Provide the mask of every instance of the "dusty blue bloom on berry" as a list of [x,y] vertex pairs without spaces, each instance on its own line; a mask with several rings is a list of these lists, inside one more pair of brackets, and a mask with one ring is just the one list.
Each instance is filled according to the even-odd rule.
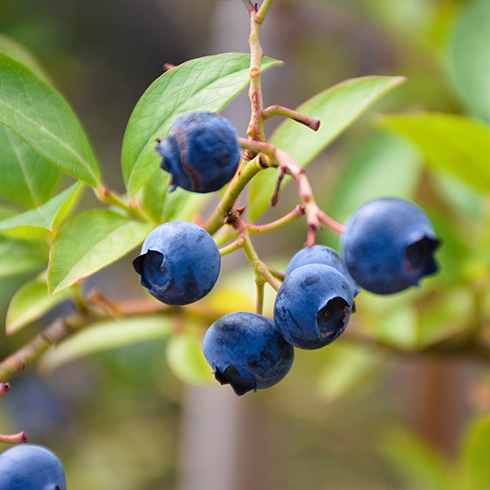
[[351,284],[342,273],[330,266],[322,264],[308,264],[296,268],[287,275],[277,294],[274,306],[274,320],[286,341],[296,347],[304,349],[315,349],[320,348],[332,342],[343,333],[348,323],[353,307],[353,294]]
[[162,157],[161,168],[172,175],[171,190],[179,187],[193,192],[206,193],[219,190],[232,179],[237,169],[240,159],[240,150],[237,133],[232,123],[228,119],[213,113],[202,112],[198,113],[189,113],[179,117],[174,123],[167,136],[158,142],[156,150]]
[[438,270],[433,254],[441,242],[436,237],[432,223],[426,213],[417,205],[409,201],[392,198],[371,200],[359,208],[348,220],[343,238],[343,253],[347,268],[361,288],[380,294],[389,294],[398,292],[418,284],[422,277],[433,274]]
[[292,366],[294,355],[294,348],[283,339],[274,322],[266,317],[255,313],[245,312],[236,312],[224,316],[213,324],[206,332],[203,343],[203,351],[208,362],[214,371],[215,378],[222,384],[230,384],[237,395],[242,395],[248,391],[266,388],[274,385],[284,378]]
[[173,305],[185,305],[199,300],[209,293],[214,286],[219,276],[221,261],[219,250],[212,237],[202,228],[192,223],[183,221],[176,221],[162,224],[150,232],[143,244],[140,256],[133,261],[133,265],[137,273],[141,275],[140,282],[155,298],[166,304]]
[[12,447],[0,454],[0,488],[3,490],[66,490],[66,483],[64,471],[62,466],[56,455],[45,447],[33,444],[20,444]]
[[314,245],[314,246],[303,248],[296,253],[288,263],[285,273],[286,276],[295,269],[303,265],[312,264],[322,264],[331,266],[343,274],[351,285],[353,291],[353,295],[356,296],[360,291],[359,287],[346,269],[343,259],[339,253],[332,248],[322,245]]

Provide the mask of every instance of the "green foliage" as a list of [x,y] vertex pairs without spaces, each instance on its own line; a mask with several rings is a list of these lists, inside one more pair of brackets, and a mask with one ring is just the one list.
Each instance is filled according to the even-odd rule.
[[6,333],[10,335],[15,333],[39,318],[59,304],[67,300],[70,296],[71,292],[69,289],[65,289],[57,295],[49,295],[48,291],[46,278],[42,277],[27,282],[15,293],[10,302],[6,319]]
[[[352,123],[373,103],[381,96],[404,81],[404,77],[366,77],[357,79],[348,80],[317,95],[299,106],[296,110],[313,118],[322,121],[319,130],[315,132],[308,128],[299,126],[294,120],[288,119],[281,124],[268,141],[291,155],[295,162],[304,167],[327,146],[330,142]],[[276,175],[272,172],[262,172],[251,182],[249,198],[250,202],[249,209],[251,221],[255,220],[266,210],[271,196],[270,189],[273,188]]]
[[[26,66],[0,52],[0,122],[14,131],[31,147],[43,157],[70,175],[96,187],[100,181],[100,173],[98,165],[89,142],[78,120],[70,107],[58,92]],[[46,117],[47,114],[56,114],[56,118],[52,117]]]
[[54,294],[88,276],[117,260],[141,243],[152,228],[151,224],[138,222],[130,218],[106,209],[91,209],[83,212],[73,217],[64,224],[54,238],[50,255],[50,264],[48,270],[48,287],[50,294]]
[[161,316],[144,316],[140,317],[131,317],[115,321],[102,321],[94,324],[66,341],[55,350],[49,352],[43,359],[40,367],[44,372],[49,372],[60,367],[66,363],[96,353],[118,348],[169,336],[172,330],[171,321]]
[[36,152],[15,133],[5,126],[0,125],[0,146],[2,150],[2,179],[0,179],[0,193],[16,204],[28,209],[43,205],[52,195],[58,182],[59,170]]
[[443,114],[432,113],[428,114],[415,114],[385,117],[382,122],[383,126],[404,135],[420,147],[426,156],[428,162],[436,168],[449,172],[468,183],[474,189],[486,192],[490,191],[490,169],[488,165],[488,156],[490,152],[490,126],[481,122],[468,118],[451,114]]
[[80,196],[82,184],[77,182],[38,208],[27,211],[0,222],[0,234],[16,238],[25,239],[48,238],[50,232],[56,231],[62,221],[72,210]]
[[490,122],[490,87],[488,81],[490,77],[490,32],[488,28],[490,21],[490,4],[485,0],[473,0],[463,6],[452,30],[449,45],[448,56],[449,72],[456,89],[469,110],[477,116]]

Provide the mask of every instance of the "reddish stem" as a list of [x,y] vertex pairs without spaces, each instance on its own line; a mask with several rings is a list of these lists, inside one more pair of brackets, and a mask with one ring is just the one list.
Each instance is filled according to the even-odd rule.
[[10,435],[1,435],[0,433],[0,442],[11,444],[23,443],[27,443],[28,442],[28,438],[26,432],[22,431],[22,432],[16,434]]

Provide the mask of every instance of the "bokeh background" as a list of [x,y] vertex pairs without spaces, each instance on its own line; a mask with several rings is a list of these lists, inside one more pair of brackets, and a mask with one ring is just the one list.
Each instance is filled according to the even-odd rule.
[[[219,490],[490,489],[490,480],[484,469],[489,452],[490,351],[475,353],[464,346],[469,331],[485,335],[489,316],[488,191],[474,190],[468,182],[430,164],[429,152],[401,134],[385,129],[382,113],[439,112],[490,122],[490,3],[485,0],[324,0],[310,1],[276,0],[261,30],[265,54],[285,62],[263,76],[265,103],[293,107],[324,89],[349,78],[370,75],[405,75],[408,81],[383,98],[312,163],[308,171],[318,203],[334,218],[343,222],[354,209],[369,198],[386,195],[414,199],[428,211],[445,243],[438,254],[442,273],[425,281],[420,289],[382,298],[363,292],[347,333],[328,349],[298,353],[291,373],[275,388],[237,398],[228,387],[217,386],[185,365],[199,361],[167,336],[93,354],[52,369],[32,369],[13,380],[11,393],[0,401],[0,427],[3,432],[27,431],[31,441],[50,446],[65,464],[69,490]],[[114,190],[124,191],[120,165],[120,150],[124,131],[134,105],[151,82],[161,74],[164,63],[177,64],[199,56],[229,51],[246,52],[249,21],[241,0],[139,0],[0,0],[0,32],[26,46],[37,58],[79,116],[102,163],[103,178]],[[214,309],[225,311],[230,303],[253,309],[254,277],[239,252],[225,257]],[[96,288],[115,301],[137,301],[145,298],[127,257],[83,282],[84,290]],[[260,256],[281,270],[306,239],[302,220],[254,240]],[[9,338],[0,332],[0,353],[4,358],[70,306],[63,305],[32,326]],[[248,97],[243,93],[223,111],[245,136],[249,113]],[[0,279],[1,326],[12,294],[31,276],[11,275]],[[293,185],[284,189],[279,208],[266,212],[260,222],[276,219],[299,202]],[[338,249],[338,238],[326,231],[318,240]],[[95,199],[87,193],[81,207],[93,205]],[[271,120],[265,128],[270,135],[276,122]]]

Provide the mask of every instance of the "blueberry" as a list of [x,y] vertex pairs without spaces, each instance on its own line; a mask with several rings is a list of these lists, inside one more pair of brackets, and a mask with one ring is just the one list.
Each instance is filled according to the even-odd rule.
[[0,488],[3,490],[66,490],[66,483],[64,471],[62,466],[56,455],[46,448],[42,446],[33,444],[20,444],[12,447],[0,454]]
[[439,269],[432,255],[441,242],[436,238],[432,223],[426,213],[417,205],[409,201],[392,198],[371,200],[356,210],[346,223],[346,229],[343,235],[343,253],[347,268],[361,288],[379,294],[391,294],[419,284],[422,277],[433,274]]
[[304,349],[315,349],[320,348],[334,341],[345,329],[353,309],[353,294],[351,285],[342,273],[330,266],[322,264],[308,264],[296,268],[287,275],[276,296],[274,307],[274,319],[285,340],[293,346]]
[[218,247],[211,236],[201,227],[192,223],[183,221],[176,221],[162,224],[151,231],[143,243],[141,254],[133,262],[134,269],[141,276],[140,283],[156,298],[167,305],[185,305],[199,300],[209,293],[216,283],[220,271],[221,259]]
[[206,193],[219,190],[232,179],[237,169],[240,159],[240,150],[237,133],[233,125],[228,119],[213,113],[203,112],[199,113],[189,113],[179,117],[174,123],[167,136],[158,143],[156,150],[163,158],[161,168],[172,175],[171,190],[179,187],[193,192]]
[[286,276],[290,274],[294,269],[303,265],[312,264],[322,264],[331,266],[343,274],[351,285],[353,292],[353,296],[356,296],[360,291],[359,287],[346,269],[343,259],[339,253],[332,248],[322,245],[315,245],[310,247],[304,248],[297,252],[288,263],[285,273]]
[[221,384],[230,384],[237,395],[242,395],[248,391],[267,388],[277,383],[286,376],[292,366],[294,355],[294,349],[282,337],[275,324],[271,319],[255,313],[245,312],[235,312],[224,316],[217,321],[209,328],[204,337],[203,348],[206,359],[213,369],[215,377]]

